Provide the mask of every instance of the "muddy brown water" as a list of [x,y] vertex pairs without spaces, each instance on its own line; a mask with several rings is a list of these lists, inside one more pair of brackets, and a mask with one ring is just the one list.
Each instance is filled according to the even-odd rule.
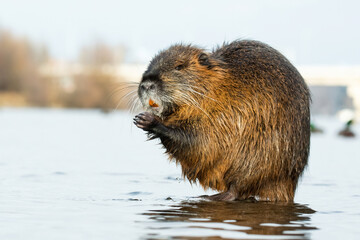
[[196,196],[215,193],[211,191],[205,191],[199,186],[190,184],[182,179],[180,169],[173,163],[169,163],[157,141],[147,141],[144,133],[132,126],[131,115],[123,112],[104,114],[95,110],[13,109],[0,109],[0,239],[359,239],[360,233],[360,125],[354,125],[354,130],[359,136],[353,139],[340,138],[336,134],[344,125],[334,117],[314,117],[316,123],[324,129],[325,133],[312,135],[310,163],[299,185],[293,204],[248,201],[226,202],[214,202],[202,200]]

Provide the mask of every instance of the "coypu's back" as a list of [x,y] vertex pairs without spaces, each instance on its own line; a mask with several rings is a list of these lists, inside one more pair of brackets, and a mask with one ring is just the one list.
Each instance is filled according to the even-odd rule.
[[[211,198],[215,200],[227,200],[257,197],[262,200],[281,201],[292,201],[298,180],[306,165],[309,153],[310,123],[309,104],[310,98],[309,91],[302,77],[292,64],[276,50],[265,44],[255,41],[236,41],[222,46],[211,53],[207,53],[198,48],[180,45],[172,47],[156,56],[145,73],[139,88],[139,95],[144,105],[152,98],[156,98],[160,106],[157,110],[151,106],[146,108],[161,118],[155,117],[148,112],[137,116],[135,123],[148,132],[152,138],[159,138],[170,156],[181,164],[183,173],[190,181],[199,181],[204,188],[208,187],[224,192]],[[155,86],[156,91],[146,90],[150,83]],[[179,101],[183,98],[188,98],[192,101]],[[168,111],[159,113],[165,106]]]

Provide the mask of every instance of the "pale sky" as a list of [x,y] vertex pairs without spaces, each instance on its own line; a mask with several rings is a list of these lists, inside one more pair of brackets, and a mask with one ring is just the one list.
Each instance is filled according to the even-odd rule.
[[241,38],[254,39],[265,42],[280,50],[294,63],[303,65],[322,64],[360,64],[360,1],[356,0],[268,0],[256,1],[224,0],[220,1],[204,0],[184,0],[180,1],[162,0],[143,1],[137,0],[122,1],[118,0],[63,0],[59,1],[41,0],[0,0],[0,27],[10,30],[18,35],[25,36],[36,42],[41,42],[48,46],[52,55],[58,58],[70,60],[75,59],[79,50],[84,44],[88,44],[96,40],[101,40],[114,45],[123,44],[128,48],[127,59],[131,61],[147,62],[158,51],[178,42],[191,43],[210,49],[219,44]]

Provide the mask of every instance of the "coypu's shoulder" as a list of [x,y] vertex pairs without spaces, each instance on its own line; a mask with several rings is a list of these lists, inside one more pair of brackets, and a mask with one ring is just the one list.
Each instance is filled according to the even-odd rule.
[[223,63],[222,66],[226,71],[231,80],[234,80],[237,84],[241,84],[243,87],[247,86],[252,88],[251,91],[256,91],[256,89],[262,92],[264,87],[277,95],[280,92],[284,93],[282,97],[291,99],[293,94],[302,98],[310,98],[309,91],[302,76],[286,57],[278,51],[270,46],[259,41],[251,40],[238,40],[228,44],[224,44],[213,51],[211,56]]

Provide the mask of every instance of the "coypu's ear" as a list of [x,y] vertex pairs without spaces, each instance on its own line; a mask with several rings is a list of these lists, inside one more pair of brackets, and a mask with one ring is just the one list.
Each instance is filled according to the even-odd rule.
[[211,64],[209,58],[209,56],[205,53],[201,53],[198,58],[198,61],[200,65],[207,66],[209,68],[211,68]]

